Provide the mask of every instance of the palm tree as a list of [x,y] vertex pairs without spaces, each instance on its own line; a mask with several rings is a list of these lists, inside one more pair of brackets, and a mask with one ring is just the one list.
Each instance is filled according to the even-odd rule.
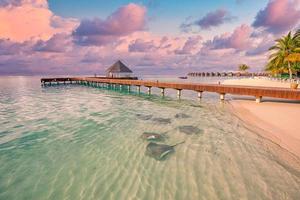
[[296,38],[297,46],[300,47],[300,29],[298,29],[295,34],[294,36],[295,40]]
[[283,73],[287,72],[286,68],[288,68],[284,65],[276,65],[274,60],[270,61],[269,62],[266,66],[266,69],[264,70],[271,72],[271,74],[275,75],[276,76],[281,73]]
[[246,71],[250,68],[248,65],[244,64],[240,64],[238,67],[239,71],[245,72]]
[[288,59],[292,54],[297,53],[300,49],[299,50],[300,38],[300,31],[298,30],[293,36],[291,32],[279,39],[275,40],[276,44],[269,49],[272,53],[269,58],[269,62],[266,69],[270,71],[285,71],[285,69],[287,69],[289,73],[290,80],[292,79],[292,75],[293,75],[291,63],[290,59]]

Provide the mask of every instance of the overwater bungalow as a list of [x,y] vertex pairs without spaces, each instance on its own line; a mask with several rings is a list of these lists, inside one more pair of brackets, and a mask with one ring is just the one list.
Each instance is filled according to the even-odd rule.
[[114,78],[127,78],[132,77],[133,73],[134,72],[130,69],[123,63],[120,60],[118,61],[106,70],[107,76],[107,77]]

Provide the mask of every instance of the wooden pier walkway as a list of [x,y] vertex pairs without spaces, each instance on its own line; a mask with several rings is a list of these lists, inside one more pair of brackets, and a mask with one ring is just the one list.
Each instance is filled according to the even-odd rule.
[[198,98],[202,98],[202,92],[212,92],[220,94],[220,99],[223,100],[225,99],[225,94],[239,95],[254,96],[257,103],[261,102],[262,97],[268,97],[285,99],[294,100],[300,100],[300,90],[298,89],[281,88],[267,87],[242,86],[232,85],[209,84],[193,83],[165,82],[155,81],[133,80],[116,79],[112,79],[92,77],[71,77],[67,78],[45,78],[41,79],[41,85],[64,84],[83,84],[99,86],[99,87],[110,86],[114,88],[122,86],[136,86],[139,94],[141,90],[141,86],[147,87],[148,94],[150,95],[152,87],[160,88],[163,96],[165,95],[165,89],[173,89],[177,90],[177,95],[180,99],[182,90],[190,90],[198,92]]

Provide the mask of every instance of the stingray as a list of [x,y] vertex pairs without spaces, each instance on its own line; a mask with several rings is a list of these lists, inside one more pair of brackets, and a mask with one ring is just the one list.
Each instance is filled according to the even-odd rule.
[[150,120],[152,117],[152,115],[138,114],[136,114],[137,117],[142,120]]
[[182,113],[179,113],[175,115],[175,118],[182,119],[186,118],[190,118],[190,116],[186,114]]
[[170,124],[171,123],[171,119],[167,118],[153,118],[152,121],[162,124]]
[[165,134],[161,134],[150,132],[144,132],[141,136],[142,139],[150,141],[164,141],[166,137]]
[[187,135],[198,134],[203,132],[202,130],[194,126],[179,126],[178,128],[180,132],[187,134]]
[[192,107],[203,108],[203,106],[199,105],[191,104],[190,106]]
[[147,155],[157,160],[162,160],[166,159],[169,154],[174,152],[175,151],[174,147],[180,144],[184,143],[185,142],[181,142],[174,145],[159,144],[152,142],[151,142],[147,145],[146,150],[146,155]]

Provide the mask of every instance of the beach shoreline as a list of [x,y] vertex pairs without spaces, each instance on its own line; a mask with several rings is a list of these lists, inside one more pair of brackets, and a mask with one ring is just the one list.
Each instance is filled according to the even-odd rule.
[[[232,113],[245,123],[245,126],[251,130],[265,138],[266,138],[295,155],[299,159],[300,157],[300,125],[299,121],[300,105],[300,101],[293,101],[265,98],[262,103],[256,103],[254,99],[255,98],[239,97],[236,96],[227,101],[228,107]],[[239,80],[227,80],[222,84],[234,84],[252,86],[256,86],[258,85],[267,87],[272,86],[287,88],[287,83],[276,82],[265,79],[241,79]]]
[[[300,133],[295,130],[300,129],[300,123],[297,123],[297,118],[288,118],[286,121],[281,119],[290,116],[294,116],[299,111],[300,114],[300,106],[296,104],[278,105],[280,103],[272,102],[265,102],[259,105],[252,101],[248,100],[242,100],[229,100],[227,104],[232,113],[236,116],[242,121],[243,121],[246,127],[254,132],[280,146],[296,156],[300,159]],[[298,106],[299,108],[291,112],[292,108]],[[280,112],[285,108],[288,112],[284,113]]]

